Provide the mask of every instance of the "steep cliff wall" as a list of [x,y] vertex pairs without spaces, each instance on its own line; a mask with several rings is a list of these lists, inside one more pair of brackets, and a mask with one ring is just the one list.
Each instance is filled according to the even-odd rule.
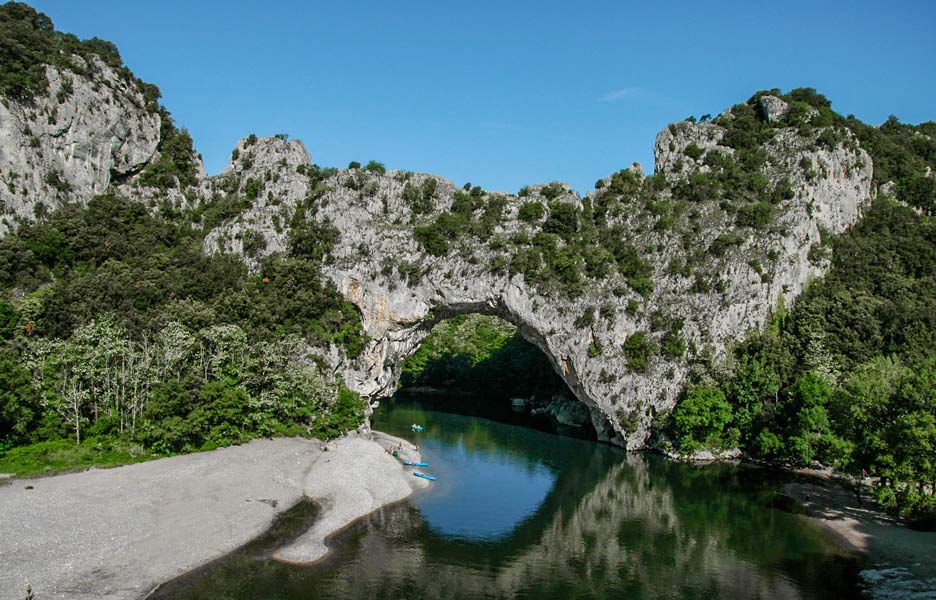
[[85,202],[94,195],[103,193],[112,182],[137,172],[154,158],[160,138],[160,117],[155,111],[146,109],[146,100],[136,81],[117,71],[94,56],[86,59],[76,55],[69,58],[76,70],[45,66],[48,89],[28,100],[3,99],[0,103],[0,234],[10,231],[18,220],[31,221],[43,211],[51,210],[66,202]]

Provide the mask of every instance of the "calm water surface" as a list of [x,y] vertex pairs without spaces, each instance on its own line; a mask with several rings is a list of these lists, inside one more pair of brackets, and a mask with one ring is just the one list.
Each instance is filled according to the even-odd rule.
[[[435,598],[730,598],[810,598],[826,600],[858,597],[855,561],[842,555],[827,533],[802,517],[781,508],[790,504],[776,493],[780,480],[764,471],[723,465],[695,466],[673,463],[659,458],[482,419],[427,410],[417,403],[385,401],[375,415],[374,428],[418,442],[430,467],[423,470],[439,478],[428,489],[406,502],[380,510],[336,537],[332,554],[314,568],[285,565],[268,559],[278,543],[306,525],[316,512],[308,507],[295,508],[271,535],[238,553],[169,584],[158,597],[202,599]],[[416,435],[408,427],[413,423],[425,425],[425,431]]]

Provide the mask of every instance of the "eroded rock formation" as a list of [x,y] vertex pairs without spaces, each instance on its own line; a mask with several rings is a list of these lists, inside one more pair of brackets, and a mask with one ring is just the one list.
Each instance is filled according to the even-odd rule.
[[90,65],[80,56],[72,56],[71,60],[82,74],[50,66],[46,67],[48,89],[28,102],[17,102],[7,99],[0,103],[0,234],[10,231],[18,220],[32,221],[39,211],[49,211],[66,202],[84,203],[94,195],[104,193],[111,183],[137,172],[154,158],[160,138],[160,116],[147,108],[144,97],[136,82],[122,75],[95,57]]
[[[816,143],[821,130],[780,129],[758,148],[761,163],[751,184],[775,195],[761,213],[699,193],[699,181],[737,153],[722,142],[727,130],[720,124],[684,122],[669,126],[656,138],[656,174],[648,179],[637,166],[604,179],[585,199],[561,184],[532,185],[516,195],[463,190],[438,176],[374,168],[324,171],[313,166],[304,144],[281,137],[241,139],[224,174],[207,178],[198,161],[197,185],[168,193],[140,186],[137,172],[158,158],[159,117],[143,108],[141,93],[102,65],[92,81],[49,70],[50,90],[30,107],[13,104],[0,108],[0,196],[8,215],[30,221],[41,205],[51,208],[66,200],[82,202],[117,180],[120,193],[154,206],[160,197],[194,204],[229,195],[244,207],[205,236],[206,252],[239,252],[254,270],[263,256],[288,250],[294,223],[327,223],[338,232],[323,269],[344,296],[358,307],[369,342],[363,354],[350,360],[334,348],[320,351],[351,388],[373,399],[393,392],[403,363],[440,319],[463,313],[494,314],[517,325],[525,338],[540,348],[590,414],[600,439],[633,448],[645,444],[653,416],[673,408],[695,363],[716,360],[749,330],[761,327],[779,301],[792,302],[810,279],[823,274],[822,236],[839,233],[856,221],[870,192],[872,163],[847,130],[832,145]],[[783,100],[759,99],[771,122],[783,117]],[[644,273],[638,278],[622,266],[624,260],[636,261]],[[542,204],[540,215],[520,214],[523,206]],[[72,77],[71,92],[59,98],[63,77]],[[519,264],[533,252],[542,267]],[[563,213],[569,222],[550,225],[552,217]],[[574,281],[574,290],[556,283]]]
[[[471,215],[480,220],[488,204],[501,201],[504,208],[487,241],[458,236],[446,252],[432,254],[414,238],[414,229],[451,210],[460,190],[451,182],[432,175],[343,169],[313,184],[300,167],[309,160],[303,146],[270,137],[253,143],[246,166],[243,148],[229,170],[241,180],[266,181],[255,204],[238,219],[211,232],[205,250],[241,251],[247,231],[259,232],[266,246],[258,255],[288,247],[288,226],[298,209],[334,225],[341,232],[325,270],[346,298],[359,307],[370,345],[355,361],[332,357],[349,386],[370,397],[392,394],[404,359],[414,352],[434,322],[452,315],[475,312],[499,316],[517,325],[526,339],[540,347],[577,397],[589,407],[599,438],[633,448],[645,443],[652,416],[673,406],[688,377],[693,360],[716,359],[749,330],[760,327],[780,301],[792,302],[810,279],[822,274],[821,236],[841,232],[857,220],[863,203],[870,195],[872,161],[847,133],[843,142],[826,149],[793,129],[782,129],[762,148],[768,157],[762,170],[765,186],[788,185],[767,227],[743,227],[715,201],[701,201],[688,209],[683,228],[667,230],[658,226],[661,217],[641,206],[611,218],[651,267],[652,290],[642,296],[624,285],[624,277],[611,268],[606,276],[589,279],[580,294],[570,296],[497,265],[511,259],[511,239],[535,236],[539,229],[517,217],[522,204],[530,202],[598,207],[604,198],[600,191],[583,200],[566,188],[531,186],[522,195],[485,194]],[[672,187],[710,169],[704,157],[714,151],[730,157],[734,150],[719,144],[725,129],[717,125],[683,122],[663,130],[656,141],[657,176],[670,186],[657,198],[674,203]],[[664,341],[653,320],[680,321],[689,352],[682,356],[652,356],[640,370],[629,366],[624,347],[627,338],[641,332],[652,345]],[[695,279],[672,269],[691,255],[699,262]],[[430,211],[413,202],[414,190],[432,189]]]

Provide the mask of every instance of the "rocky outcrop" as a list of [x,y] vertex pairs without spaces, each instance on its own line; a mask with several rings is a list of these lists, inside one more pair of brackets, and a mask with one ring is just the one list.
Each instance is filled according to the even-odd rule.
[[584,428],[591,423],[591,417],[587,408],[582,402],[557,395],[531,409],[531,415],[544,415],[551,419],[560,427]]
[[[473,214],[478,220],[488,204],[502,202],[503,212],[488,242],[461,236],[443,256],[430,255],[414,238],[414,228],[451,209],[458,189],[449,181],[422,173],[339,170],[313,188],[311,181],[302,171],[303,152],[280,139],[259,139],[253,152],[273,169],[273,176],[265,176],[255,204],[235,221],[210,233],[205,250],[238,250],[237,241],[249,230],[261,232],[267,245],[258,255],[286,248],[289,220],[301,209],[305,217],[329,222],[341,233],[324,270],[344,295],[360,309],[364,330],[372,340],[363,354],[353,362],[332,355],[335,368],[352,388],[371,398],[393,393],[403,360],[414,352],[433,324],[452,315],[476,312],[498,316],[516,324],[526,339],[539,346],[579,400],[587,406],[599,438],[633,448],[644,445],[653,416],[673,407],[695,361],[717,359],[749,330],[761,327],[779,301],[791,302],[811,279],[824,273],[820,235],[841,232],[858,219],[863,202],[870,196],[871,160],[847,132],[843,142],[830,149],[816,144],[817,131],[806,138],[793,129],[781,130],[763,148],[768,158],[762,170],[766,183],[788,185],[788,191],[773,209],[773,221],[765,228],[742,227],[715,201],[700,201],[683,219],[681,228],[666,230],[650,210],[637,210],[615,217],[622,233],[652,267],[652,290],[643,297],[625,287],[623,277],[612,269],[605,278],[591,281],[575,298],[494,265],[511,257],[507,240],[533,235],[536,230],[517,216],[521,205],[534,201],[583,205],[583,199],[562,186],[530,186],[519,196],[484,194]],[[674,183],[710,169],[704,157],[711,151],[730,157],[732,149],[719,145],[725,130],[718,125],[683,122],[665,129],[656,140],[657,173]],[[688,351],[679,357],[652,356],[639,369],[630,365],[624,345],[630,336],[645,335],[650,346],[663,344],[663,333],[655,328],[660,319],[680,323]],[[416,190],[431,189],[431,211],[418,213],[412,202]],[[673,264],[696,260],[696,278],[673,272]],[[261,177],[256,165],[240,171],[241,180]],[[596,207],[604,196],[593,193],[584,201]],[[658,200],[669,203],[672,190],[662,192]]]
[[[241,139],[224,174],[208,178],[198,161],[195,186],[166,192],[140,186],[139,171],[159,160],[160,116],[148,110],[138,85],[103,64],[95,64],[88,77],[48,68],[49,89],[27,105],[5,100],[0,107],[0,233],[66,201],[83,202],[117,182],[120,193],[154,207],[167,200],[177,205],[224,200],[226,220],[207,234],[203,247],[208,252],[238,252],[255,271],[262,257],[288,249],[293,223],[326,222],[338,232],[323,270],[344,296],[358,307],[369,344],[353,361],[331,348],[325,357],[351,388],[372,399],[394,392],[402,364],[440,319],[463,313],[494,314],[516,325],[524,337],[541,349],[577,399],[586,405],[598,438],[632,448],[643,446],[655,415],[672,409],[695,363],[715,361],[749,330],[761,327],[778,301],[792,302],[809,280],[824,273],[822,235],[840,233],[858,219],[863,201],[870,196],[871,160],[847,131],[836,133],[834,144],[816,143],[821,130],[776,129],[760,150],[765,157],[757,185],[765,190],[785,188],[769,207],[769,223],[744,223],[735,214],[747,208],[701,194],[690,201],[678,190],[711,173],[737,152],[724,144],[724,124],[681,122],[667,127],[655,140],[656,176],[646,178],[638,165],[602,180],[601,189],[583,198],[562,184],[532,185],[515,195],[463,191],[439,176],[379,169],[322,170],[313,166],[303,143],[281,137]],[[601,243],[624,243],[648,272],[639,286],[595,240],[584,250],[553,232],[544,237],[542,217],[521,216],[521,207],[540,203],[548,216],[572,209],[575,223],[599,211],[613,237]],[[571,294],[552,279],[529,277],[516,264],[517,255],[534,249],[551,254],[549,269],[580,268],[592,251],[591,271]],[[454,215],[453,209],[472,224],[472,233],[446,232],[449,238],[430,250],[427,241],[440,215]],[[763,96],[761,109],[772,123],[781,118],[784,108]],[[613,190],[625,178],[632,190],[614,197]]]
[[232,160],[220,175],[209,180],[202,186],[201,195],[207,198],[215,194],[234,193],[250,201],[250,206],[224,228],[212,230],[206,238],[205,247],[211,251],[233,252],[241,254],[253,268],[257,266],[251,244],[264,255],[285,251],[288,244],[288,225],[291,221],[297,203],[310,194],[309,178],[303,172],[312,165],[310,155],[302,142],[298,140],[289,141],[283,136],[259,139],[255,136],[249,136],[240,140],[232,153]]
[[81,73],[47,66],[48,89],[30,102],[20,103],[7,98],[0,102],[0,234],[10,231],[18,220],[30,221],[43,212],[53,209],[68,201],[82,203],[106,190],[110,184],[138,171],[153,158],[160,138],[160,115],[146,109],[143,95],[136,82],[120,74],[96,58],[89,65],[81,57],[73,56],[72,60]]
[[772,123],[778,122],[785,116],[789,109],[789,106],[787,102],[775,96],[769,95],[763,95],[758,100],[758,105],[767,122]]
[[706,173],[711,171],[711,167],[692,157],[693,151],[689,148],[698,149],[699,157],[709,150],[717,150],[729,156],[734,155],[734,149],[719,144],[724,134],[724,129],[711,123],[697,123],[683,120],[683,122],[671,124],[657,135],[654,151],[656,168],[656,172],[679,176],[699,172]]

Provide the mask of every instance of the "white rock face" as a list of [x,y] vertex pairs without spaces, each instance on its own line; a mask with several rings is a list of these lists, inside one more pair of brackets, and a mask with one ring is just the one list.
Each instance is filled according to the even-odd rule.
[[692,172],[709,172],[712,168],[701,163],[699,159],[692,158],[685,150],[693,145],[703,151],[717,149],[728,156],[733,156],[734,149],[718,145],[724,134],[724,128],[708,123],[695,123],[688,121],[678,123],[672,124],[662,130],[657,136],[654,150],[656,167],[656,172],[671,175],[680,175]]
[[[0,234],[10,231],[17,219],[33,220],[39,203],[50,211],[67,201],[83,203],[96,194],[103,193],[113,180],[133,173],[140,169],[154,156],[160,137],[160,120],[158,115],[145,110],[143,96],[134,83],[124,79],[103,63],[95,58],[90,79],[70,71],[47,67],[48,89],[46,93],[37,95],[32,103],[19,103],[6,99],[0,102]],[[84,65],[84,61],[77,56],[72,59]]]
[[787,102],[775,96],[769,95],[765,95],[758,98],[758,103],[768,123],[774,123],[780,121],[787,113],[789,106]]
[[[763,173],[771,183],[788,179],[793,194],[776,207],[776,221],[764,231],[735,227],[733,220],[725,220],[715,203],[699,203],[690,248],[706,249],[729,230],[740,240],[718,255],[711,251],[703,259],[704,270],[719,284],[706,291],[696,290],[692,279],[669,271],[672,261],[683,256],[684,238],[623,216],[628,238],[652,265],[654,290],[646,300],[629,291],[619,296],[609,292],[625,287],[619,274],[589,285],[581,296],[573,299],[525,281],[524,276],[491,268],[500,254],[476,238],[461,238],[444,257],[428,256],[413,238],[414,222],[423,222],[426,216],[414,216],[404,193],[407,184],[419,189],[429,179],[436,180],[434,215],[449,209],[457,189],[451,182],[431,175],[397,172],[337,171],[315,195],[315,218],[330,221],[341,233],[325,271],[345,297],[360,308],[364,330],[372,340],[360,358],[349,362],[334,351],[330,358],[351,388],[371,398],[393,393],[403,360],[415,351],[434,323],[458,313],[496,314],[518,326],[523,336],[542,350],[576,396],[588,407],[599,438],[635,449],[645,444],[653,415],[673,408],[694,360],[723,357],[730,345],[752,329],[760,328],[781,299],[790,304],[809,280],[822,274],[827,264],[811,255],[820,243],[820,231],[839,233],[856,221],[870,192],[872,166],[869,156],[849,137],[835,149],[824,149],[792,130],[781,130],[767,146],[768,161]],[[264,185],[254,206],[239,219],[210,232],[205,250],[237,250],[237,238],[249,229],[262,232],[268,245],[260,255],[286,248],[288,219],[311,190],[296,166],[308,157],[304,150],[270,138],[256,142],[256,160],[271,164],[275,174]],[[709,168],[703,164],[704,152],[716,150],[729,156],[733,151],[718,144],[725,131],[717,125],[681,123],[662,131],[656,142],[657,171],[673,182]],[[689,352],[681,359],[652,358],[643,373],[628,368],[622,344],[637,331],[659,344],[663,333],[652,330],[654,312],[682,321]],[[543,200],[544,186],[530,186],[526,197],[505,196],[506,209],[494,236],[533,232],[515,217],[522,202]],[[594,323],[579,326],[580,318],[590,308],[596,309]],[[685,149],[694,143],[703,153],[698,159],[687,158]],[[583,202],[569,191],[555,199],[564,202]],[[636,314],[626,310],[633,300],[641,303]],[[246,168],[240,177],[255,177],[259,174]],[[806,158],[814,172],[802,168]],[[267,160],[278,155],[285,163]]]
[[245,242],[252,238],[260,241],[263,255],[286,251],[288,244],[288,227],[294,213],[296,203],[310,193],[309,178],[299,172],[313,163],[303,143],[298,140],[289,141],[281,137],[272,137],[259,140],[253,135],[239,141],[233,154],[232,161],[221,175],[212,178],[202,185],[199,195],[206,197],[232,190],[245,197],[255,194],[250,206],[237,220],[209,233],[205,241],[206,250],[238,253],[244,255],[249,266],[256,268],[257,262],[245,249]]

